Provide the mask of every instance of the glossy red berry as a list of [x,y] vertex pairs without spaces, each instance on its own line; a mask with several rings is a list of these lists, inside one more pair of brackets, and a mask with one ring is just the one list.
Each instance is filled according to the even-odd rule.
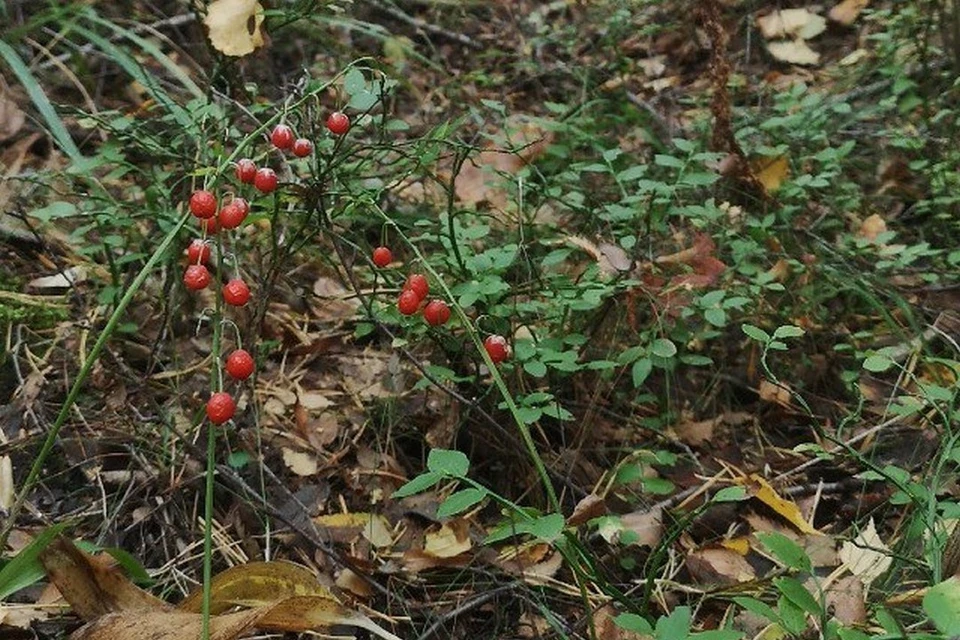
[[483,345],[491,360],[496,364],[505,361],[509,356],[510,350],[506,340],[502,335],[492,335],[485,338]]
[[207,243],[199,239],[193,239],[187,249],[188,262],[191,264],[200,264],[209,262],[211,255],[211,248]]
[[426,277],[421,274],[410,274],[403,287],[403,290],[413,290],[420,300],[421,301],[425,299],[429,292],[429,285]]
[[246,217],[246,211],[244,207],[234,202],[231,202],[220,210],[218,217],[218,221],[221,227],[227,229],[232,229],[241,225]]
[[239,181],[246,184],[253,184],[257,171],[257,167],[254,161],[248,158],[244,158],[237,161],[236,166],[236,175]]
[[329,115],[326,124],[327,127],[330,132],[336,135],[343,135],[349,130],[350,122],[347,115],[339,111],[335,111]]
[[211,283],[211,276],[207,268],[201,264],[191,264],[185,270],[183,279],[184,283],[187,288],[195,291],[204,289]]
[[209,420],[215,425],[220,425],[230,420],[234,415],[236,407],[233,399],[228,392],[218,392],[211,395],[206,406],[206,413]]
[[189,208],[192,214],[197,217],[203,219],[213,217],[217,211],[217,200],[214,194],[209,191],[203,190],[197,190],[191,196],[189,202]]
[[393,258],[391,250],[388,247],[380,246],[375,248],[372,254],[372,259],[375,265],[380,268],[383,268],[389,265]]
[[210,217],[212,218],[201,219],[199,220],[200,228],[208,235],[215,235],[219,230],[219,225],[218,221],[216,217]]
[[271,143],[277,148],[283,150],[290,149],[294,142],[294,135],[293,131],[288,125],[282,124],[278,124],[273,130],[271,134]]
[[250,290],[246,283],[240,279],[232,279],[225,284],[222,290],[224,301],[231,306],[242,306],[246,304],[250,297]]
[[443,300],[435,299],[427,303],[423,311],[423,315],[428,324],[435,326],[439,326],[445,324],[451,316],[451,312],[447,304]]
[[250,206],[249,202],[245,199],[241,197],[236,197],[231,200],[230,204],[235,205],[241,209],[244,213],[244,216],[248,214],[250,210]]
[[422,301],[415,291],[407,289],[401,292],[397,304],[399,312],[404,315],[412,315],[416,313]]
[[238,349],[230,353],[226,360],[225,367],[228,374],[233,378],[237,380],[245,380],[254,372],[254,359],[246,350]]
[[310,155],[313,150],[313,145],[310,140],[303,138],[297,138],[292,145],[292,151],[295,156],[303,158]]
[[254,187],[263,193],[271,193],[277,188],[278,180],[277,176],[273,169],[266,167],[264,167],[257,170],[254,181]]

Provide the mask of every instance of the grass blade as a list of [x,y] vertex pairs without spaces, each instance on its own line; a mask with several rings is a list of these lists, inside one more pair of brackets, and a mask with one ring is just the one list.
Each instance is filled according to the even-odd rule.
[[28,94],[46,124],[50,134],[60,148],[72,161],[77,162],[83,159],[82,154],[70,136],[63,122],[58,115],[38,82],[17,53],[11,46],[0,39],[0,55],[4,59]]

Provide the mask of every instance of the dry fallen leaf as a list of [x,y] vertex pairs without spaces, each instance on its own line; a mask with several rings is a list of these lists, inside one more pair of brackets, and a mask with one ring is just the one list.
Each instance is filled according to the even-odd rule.
[[771,382],[767,380],[761,380],[758,387],[758,394],[761,400],[781,405],[781,406],[788,407],[791,401],[791,394],[789,389],[785,383],[781,382],[779,384]]
[[300,476],[311,476],[317,473],[319,466],[316,457],[308,453],[296,451],[286,447],[282,447],[282,454],[285,465],[296,474]]
[[820,534],[804,519],[798,506],[792,501],[785,499],[778,495],[771,485],[763,478],[757,474],[752,474],[747,478],[742,478],[737,482],[746,486],[749,494],[763,503],[789,522],[801,532],[809,534]]
[[868,6],[870,0],[842,0],[829,11],[828,15],[829,19],[842,25],[848,26],[855,22],[864,8]]
[[13,503],[15,492],[11,457],[5,455],[0,457],[0,510],[8,511]]
[[892,554],[889,548],[880,538],[873,519],[871,518],[867,526],[851,541],[844,542],[839,552],[839,557],[842,563],[856,576],[863,582],[864,591],[869,591],[870,584],[890,567],[892,560]]
[[472,548],[472,542],[469,535],[469,525],[464,519],[456,519],[445,523],[438,529],[426,532],[423,552],[427,555],[439,558],[450,558],[464,553]]
[[227,56],[245,56],[264,44],[264,40],[261,31],[264,9],[257,0],[216,0],[208,6],[204,24],[208,27],[210,40],[213,47]]
[[351,538],[358,532],[375,547],[382,548],[391,546],[393,542],[391,527],[385,517],[379,514],[363,513],[339,513],[320,516],[313,519],[315,524],[328,529],[335,539],[349,541],[341,535],[337,536],[337,529]]
[[[230,568],[216,575],[211,581],[211,613],[216,615],[228,610],[240,603],[250,606],[269,604],[288,597],[305,595],[332,598],[333,596],[318,580],[312,571],[299,565],[288,562],[272,561],[270,562],[253,562]],[[202,612],[203,589],[197,589],[178,604],[177,609],[182,612],[197,613]]]
[[782,184],[789,174],[789,158],[785,155],[774,157],[761,157],[751,161],[751,166],[757,178],[768,193],[774,193],[779,190]]
[[792,40],[776,41],[767,43],[767,48],[770,54],[777,60],[791,64],[810,66],[819,64],[820,58],[820,54],[809,47],[804,40],[800,39]]
[[826,588],[824,595],[825,603],[827,607],[839,621],[845,625],[857,625],[866,624],[867,616],[864,587],[862,581],[856,575],[849,575],[840,578]]
[[787,37],[792,37],[804,40],[813,38],[825,31],[826,27],[826,20],[821,16],[806,9],[783,9],[757,18],[757,24],[765,39],[770,40]]
[[695,580],[701,584],[726,585],[749,581],[756,578],[754,570],[744,557],[735,551],[723,547],[719,548],[705,548],[697,550],[687,555],[686,560],[686,566]]
[[578,526],[587,522],[608,512],[605,501],[602,497],[592,493],[586,496],[577,503],[572,514],[567,520],[567,526]]
[[876,242],[879,235],[887,231],[887,225],[883,218],[877,214],[872,214],[862,222],[858,231],[857,235],[871,242]]
[[653,508],[648,510],[637,511],[619,516],[621,530],[618,537],[619,541],[635,545],[655,547],[660,541],[663,533],[662,508]]

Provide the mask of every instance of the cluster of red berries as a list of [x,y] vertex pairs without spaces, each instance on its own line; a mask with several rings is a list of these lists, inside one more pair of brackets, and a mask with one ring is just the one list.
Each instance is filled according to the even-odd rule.
[[[446,302],[441,299],[434,298],[423,304],[429,293],[429,282],[423,274],[413,273],[408,275],[397,300],[397,308],[401,314],[409,316],[416,314],[422,308],[422,313],[426,322],[432,326],[440,326],[446,323],[451,317],[451,311]],[[499,335],[490,335],[484,341],[484,347],[492,361],[497,364],[509,358],[510,349],[506,339]],[[379,246],[372,251],[372,261],[379,268],[385,268],[391,263],[393,258],[391,250],[384,246]]]
[[[250,204],[245,198],[233,196],[220,207],[216,194],[202,188],[191,195],[188,205],[190,212],[199,220],[204,236],[216,234],[220,228],[235,229],[242,225],[250,211]],[[191,241],[187,249],[188,264],[183,277],[184,284],[190,290],[199,291],[210,285],[212,277],[208,268],[211,257],[211,248],[203,237]],[[278,188],[279,178],[271,167],[259,167],[251,158],[242,158],[235,163],[236,179],[243,185],[252,185],[260,194],[270,194]],[[296,137],[291,126],[279,123],[271,132],[270,141],[277,150],[289,151],[299,159],[313,154],[314,144],[309,139]],[[237,406],[229,393],[221,391],[212,394],[207,403],[206,414],[211,423],[219,426],[233,418]],[[227,356],[224,367],[230,377],[239,381],[246,380],[255,370],[254,358],[245,349],[236,349]],[[222,287],[223,300],[228,306],[244,306],[250,299],[250,289],[241,278],[233,278]],[[349,130],[350,120],[344,113],[337,111],[330,114],[326,122],[327,129],[334,135],[343,135]]]

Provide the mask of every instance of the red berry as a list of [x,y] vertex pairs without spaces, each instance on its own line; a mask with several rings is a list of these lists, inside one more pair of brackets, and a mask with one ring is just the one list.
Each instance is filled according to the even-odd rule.
[[239,181],[246,184],[250,184],[254,182],[255,176],[257,171],[257,167],[253,160],[248,158],[244,158],[237,161],[236,166],[236,174]]
[[219,230],[219,224],[216,217],[210,217],[212,218],[200,219],[199,221],[201,229],[206,232],[207,235],[215,235]]
[[435,299],[428,302],[423,311],[423,315],[428,324],[435,326],[439,326],[445,324],[450,318],[451,312],[447,304],[443,300]]
[[206,406],[206,414],[210,421],[215,425],[220,425],[228,421],[233,417],[236,408],[235,403],[229,393],[223,392],[218,392],[211,395]]
[[243,280],[239,279],[232,279],[225,284],[222,291],[224,300],[227,304],[234,306],[242,306],[246,304],[250,297],[250,292],[249,288]]
[[232,229],[241,225],[246,217],[246,212],[243,207],[233,202],[231,202],[220,210],[218,216],[218,220],[221,227],[227,229]]
[[211,250],[209,245],[205,242],[199,239],[194,239],[190,244],[187,249],[188,263],[195,264],[208,263],[211,255]]
[[392,262],[392,253],[390,249],[384,246],[376,247],[372,254],[372,259],[375,265],[380,268],[384,268]]
[[303,138],[297,138],[292,145],[292,151],[295,156],[303,158],[310,155],[313,150],[313,145],[310,140]]
[[342,135],[346,133],[351,125],[347,115],[338,111],[336,111],[330,114],[326,122],[326,126],[330,132],[336,135]]
[[483,345],[491,360],[496,364],[502,362],[508,358],[510,350],[506,340],[502,335],[492,335],[485,338]]
[[191,264],[185,270],[183,279],[185,286],[189,289],[197,291],[205,288],[211,283],[211,276],[206,267],[201,264]]
[[429,285],[426,277],[421,274],[410,274],[403,287],[403,290],[411,290],[415,292],[421,302],[429,294]]
[[217,211],[217,200],[213,193],[205,190],[197,190],[191,196],[189,202],[189,208],[192,214],[197,217],[203,219],[213,217]]
[[401,292],[397,304],[399,312],[404,315],[412,315],[416,313],[420,305],[421,300],[415,291],[407,289]]
[[230,353],[226,360],[225,367],[228,374],[233,378],[239,380],[245,380],[254,372],[254,361],[252,356],[246,350],[238,349]]
[[271,143],[277,148],[283,150],[291,148],[294,142],[294,134],[292,129],[288,126],[284,124],[278,124],[273,130],[271,134]]
[[254,181],[254,186],[263,193],[269,193],[275,190],[278,183],[278,179],[273,169],[266,167],[264,167],[257,170]]
[[250,210],[250,206],[249,202],[245,199],[241,197],[236,197],[231,200],[230,204],[238,207],[243,210],[244,216],[248,214]]

